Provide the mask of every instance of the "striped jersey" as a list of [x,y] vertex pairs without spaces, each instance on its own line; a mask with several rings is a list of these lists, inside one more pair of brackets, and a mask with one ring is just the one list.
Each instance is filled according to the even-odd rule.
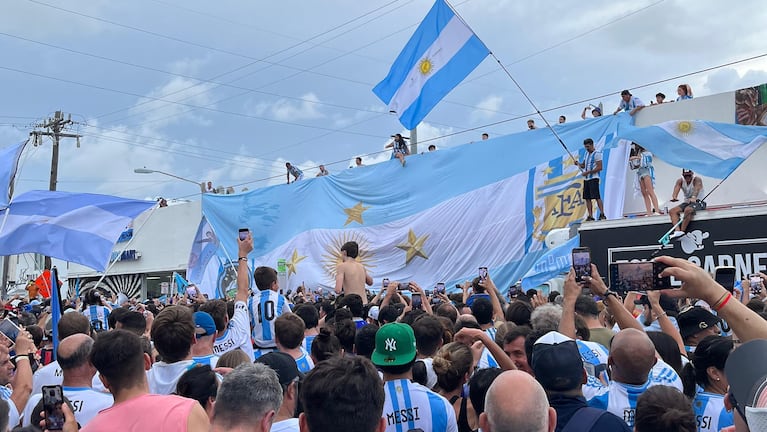
[[92,329],[99,331],[104,331],[108,330],[108,317],[110,312],[109,309],[103,306],[91,305],[81,312],[88,319],[91,324]]
[[219,359],[219,356],[212,354],[202,356],[193,356],[192,359],[195,364],[203,365],[207,365],[211,367],[211,369],[215,369]]
[[[592,171],[596,169],[597,162],[602,161],[602,152],[595,150],[590,153],[587,151],[585,152],[584,167],[584,171]],[[599,178],[599,173],[589,173],[585,178],[586,180],[597,179]]]
[[240,349],[246,353],[251,360],[255,360],[252,343],[250,337],[250,324],[249,320],[248,307],[244,301],[235,301],[234,313],[223,335],[215,339],[213,347],[213,351],[215,355],[220,356],[229,351],[236,349]]
[[446,399],[434,392],[419,384],[411,382],[405,378],[391,381],[384,382],[385,400],[383,412],[387,432],[407,432],[413,430],[419,430],[425,432],[458,432],[454,408]]
[[296,364],[299,371],[303,373],[307,373],[314,367],[314,363],[310,356],[302,352],[302,354],[299,358],[295,359]]
[[311,345],[317,335],[308,335],[310,336],[305,336],[302,345],[303,350],[307,353],[311,353]]
[[275,291],[270,290],[258,291],[250,299],[249,306],[253,340],[256,347],[261,348],[276,348],[274,334],[274,321],[279,316],[290,312],[286,298]]
[[[479,360],[477,364],[477,369],[488,368],[494,368],[499,367],[497,361],[487,348],[484,348],[482,352]],[[484,332],[494,341],[497,330],[494,326],[484,330]]]
[[608,381],[607,370],[607,362],[609,354],[608,350],[602,345],[596,342],[577,340],[576,341],[585,368],[587,371],[588,375],[603,379],[604,383]]
[[[75,418],[81,427],[84,426],[102,410],[113,406],[113,398],[111,394],[99,392],[87,387],[70,387],[64,386],[62,388],[64,396],[69,400],[74,411]],[[22,426],[27,426],[31,425],[31,420],[34,408],[39,402],[43,394],[37,394],[30,397],[24,410]]]
[[671,367],[661,360],[657,360],[656,364],[650,372],[648,377],[648,381],[641,385],[632,385],[611,381],[608,386],[604,386],[597,380],[590,378],[587,383],[582,387],[585,398],[590,406],[608,411],[623,419],[629,427],[634,427],[634,421],[637,398],[648,388],[655,385],[663,385],[675,387],[681,391],[682,387],[681,379]]
[[717,432],[724,428],[734,424],[733,413],[727,411],[724,405],[724,395],[717,394],[701,391],[696,394],[692,405],[695,414],[699,432]]

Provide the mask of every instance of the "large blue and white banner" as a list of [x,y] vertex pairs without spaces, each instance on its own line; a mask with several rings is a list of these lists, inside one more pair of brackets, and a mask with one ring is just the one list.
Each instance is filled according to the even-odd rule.
[[537,287],[553,278],[568,272],[572,264],[572,250],[580,245],[580,236],[576,235],[565,243],[551,249],[544,253],[522,279],[522,288],[525,290]]
[[0,150],[0,209],[6,208],[10,202],[12,188],[17,171],[19,160],[27,142],[23,142]]
[[[309,289],[333,287],[341,247],[346,241],[356,240],[360,246],[359,260],[379,284],[381,278],[403,281],[415,280],[427,288],[440,281],[451,284],[475,277],[479,266],[486,266],[499,287],[504,290],[528,271],[545,251],[544,238],[548,232],[583,219],[585,212],[581,173],[549,130],[540,129],[410,157],[405,168],[395,161],[344,171],[337,174],[231,195],[203,195],[203,212],[222,246],[232,258],[238,254],[236,240],[239,228],[250,228],[254,239],[253,264],[275,267],[278,259],[287,259],[287,289],[305,283]],[[583,122],[554,126],[571,151],[583,150],[582,142],[586,137],[602,143],[604,152],[604,195],[620,197],[620,206],[606,212],[622,212],[627,153],[613,137],[632,120],[628,116],[610,116]],[[607,181],[613,165],[625,173],[619,180]]]

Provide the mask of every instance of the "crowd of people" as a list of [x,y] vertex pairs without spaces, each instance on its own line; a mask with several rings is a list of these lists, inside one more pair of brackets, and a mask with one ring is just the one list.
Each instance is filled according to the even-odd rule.
[[503,297],[486,271],[461,285],[458,293],[446,294],[443,283],[427,290],[415,282],[383,281],[378,288],[356,259],[360,249],[353,241],[344,245],[334,292],[324,296],[301,286],[291,295],[283,296],[275,268],[259,267],[249,273],[247,256],[253,249],[251,236],[239,240],[237,291],[233,299],[208,299],[201,295],[173,297],[167,302],[108,299],[96,289],[68,302],[57,324],[58,342],[54,349],[50,301],[14,299],[5,306],[6,318],[20,328],[0,350],[0,430],[39,430],[45,427],[44,391],[60,384],[63,394],[64,431],[152,430],[157,431],[452,431],[683,431],[759,431],[767,424],[767,368],[761,360],[767,353],[767,313],[765,307],[767,274],[758,280],[743,280],[739,289],[729,293],[702,269],[684,259],[657,257],[667,267],[663,274],[684,282],[681,289],[635,293],[610,290],[595,265],[579,283],[571,270],[561,294],[513,289]]

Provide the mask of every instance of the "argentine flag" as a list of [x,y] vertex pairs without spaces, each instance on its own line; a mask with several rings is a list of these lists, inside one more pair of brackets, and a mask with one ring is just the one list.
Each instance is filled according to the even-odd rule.
[[716,178],[725,178],[732,172],[767,140],[767,128],[760,126],[749,126],[701,121],[683,121],[675,120],[641,128],[629,129],[618,135],[621,138],[635,142],[652,152],[657,158],[677,167],[689,169],[706,176]]
[[11,190],[17,170],[19,160],[27,142],[23,142],[0,150],[0,210],[9,206],[11,195]]
[[[549,130],[529,131],[410,157],[405,169],[395,160],[369,166],[364,170],[346,170],[288,185],[278,185],[232,195],[203,194],[203,212],[223,250],[218,256],[238,256],[238,228],[250,228],[255,249],[248,256],[251,269],[257,266],[278,267],[278,261],[284,260],[285,272],[280,281],[280,288],[294,290],[303,283],[310,291],[334,289],[343,244],[352,240],[360,244],[358,260],[373,278],[378,288],[382,277],[395,281],[415,281],[428,290],[441,281],[449,287],[477,276],[479,267],[487,267],[497,286],[505,292],[511,282],[519,280],[546,251],[545,238],[548,233],[582,220],[585,213],[585,201],[582,196],[583,176]],[[589,121],[553,126],[570,149],[581,148],[585,137],[603,143],[605,196],[625,191],[625,174],[608,182],[612,165],[626,170],[627,157],[612,137],[632,120],[630,116],[606,116]],[[221,283],[231,279],[225,276]]]
[[104,271],[112,253],[112,249],[123,230],[140,214],[157,204],[152,201],[134,200],[105,195],[74,193],[58,191],[29,191],[15,198],[7,209],[0,211],[0,256],[27,253],[37,253],[80,264],[98,271]]
[[445,96],[478,66],[490,52],[486,46],[443,0],[437,0],[393,64],[386,78],[372,90],[382,101],[388,105],[391,112],[396,112],[402,125],[408,129],[414,129],[441,99]]
[[576,235],[565,243],[546,252],[525,275],[522,279],[522,288],[525,290],[537,287],[550,280],[564,273],[567,273],[572,265],[572,249],[580,246],[580,236]]

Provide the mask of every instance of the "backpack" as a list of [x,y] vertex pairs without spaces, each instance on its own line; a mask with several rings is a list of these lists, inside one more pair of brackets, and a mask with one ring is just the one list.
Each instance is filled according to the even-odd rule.
[[589,432],[595,424],[607,411],[586,406],[580,409],[573,415],[562,430],[562,432]]

